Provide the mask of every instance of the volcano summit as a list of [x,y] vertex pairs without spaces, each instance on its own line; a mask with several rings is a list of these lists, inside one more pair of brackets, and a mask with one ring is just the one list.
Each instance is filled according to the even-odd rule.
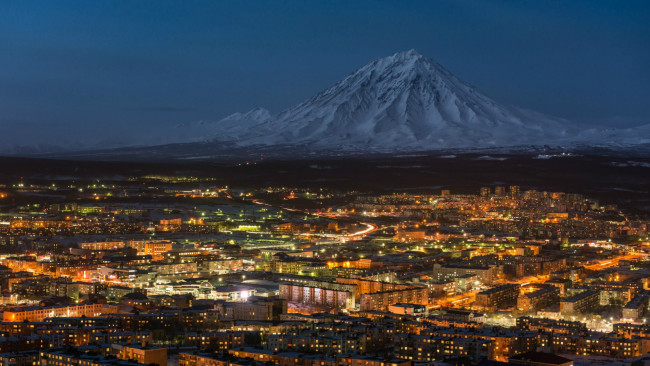
[[[91,156],[100,151],[103,157],[130,154],[189,158],[195,156],[202,158],[261,154],[294,156],[298,154],[325,155],[336,155],[415,152],[454,149],[537,149],[542,146],[567,150],[590,147],[624,149],[640,146],[644,149],[650,144],[650,126],[621,129],[591,127],[587,129],[566,120],[499,103],[469,84],[459,79],[439,64],[414,50],[410,50],[374,60],[313,97],[274,115],[264,108],[257,108],[245,113],[235,113],[215,122],[202,121],[182,124],[167,130],[157,131],[145,137],[134,147],[116,149],[117,145],[101,144],[91,149]],[[77,152],[55,156],[78,156]]]
[[309,144],[317,149],[333,149],[346,146],[361,149],[367,148],[380,151],[431,150],[443,148],[507,146],[556,143],[575,136],[578,129],[567,121],[500,104],[456,77],[440,65],[414,50],[410,50],[372,61],[337,83],[305,101],[257,124],[243,123],[241,129],[229,135],[215,135],[214,139],[222,141],[235,141],[240,145]]

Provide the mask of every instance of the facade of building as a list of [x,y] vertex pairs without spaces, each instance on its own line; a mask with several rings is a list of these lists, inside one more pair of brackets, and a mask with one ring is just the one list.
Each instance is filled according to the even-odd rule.
[[293,283],[284,283],[279,285],[279,293],[281,298],[290,302],[330,307],[335,308],[340,308],[355,309],[355,299],[353,289],[351,285],[334,284],[321,287],[312,286]]
[[167,366],[167,347],[162,347],[132,344],[113,344],[112,347],[114,351],[116,351],[118,358],[125,360],[134,360],[139,363],[148,365]]
[[469,274],[477,276],[477,280],[487,285],[491,285],[497,282],[501,271],[495,266],[488,266],[484,267],[480,266],[467,266],[445,265],[437,263],[433,267],[433,278],[438,281],[448,279],[453,279],[460,276],[464,276]]
[[521,311],[534,311],[539,310],[544,307],[558,301],[560,292],[560,288],[553,286],[547,286],[532,292],[519,295],[517,299],[517,309]]
[[560,313],[564,315],[573,315],[578,314],[587,313],[591,311],[597,307],[599,303],[599,291],[590,290],[586,290],[581,293],[560,301]]
[[95,317],[104,314],[117,313],[117,307],[113,305],[99,304],[77,304],[79,305],[43,307],[21,307],[5,310],[3,314],[3,321],[8,322],[37,321],[42,321],[47,318],[62,317]]
[[519,285],[507,284],[483,291],[476,294],[475,305],[484,308],[496,308],[507,307],[515,304],[519,293]]
[[380,311],[389,311],[389,306],[399,303],[404,303],[424,305],[428,305],[429,291],[428,287],[415,287],[413,288],[365,294],[361,295],[360,308],[363,311],[369,311],[373,310]]

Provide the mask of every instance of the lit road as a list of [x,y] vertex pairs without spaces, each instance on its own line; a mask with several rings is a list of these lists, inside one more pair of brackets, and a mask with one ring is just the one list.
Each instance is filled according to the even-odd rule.
[[473,303],[475,300],[477,290],[474,291],[466,292],[458,295],[448,296],[432,301],[429,305],[430,308],[435,309],[443,307],[459,307]]
[[632,254],[622,255],[612,258],[602,260],[597,263],[590,265],[584,267],[591,270],[601,270],[609,268],[618,266],[620,260],[630,260],[646,256],[644,254],[636,253]]
[[[295,212],[318,217],[326,217],[332,219],[343,219],[353,221],[365,226],[367,227],[354,233],[342,234],[311,234],[309,235],[316,236],[337,239],[348,238],[346,239],[361,238],[379,229],[379,228],[376,224],[365,222],[359,222],[347,216],[331,214],[325,214],[311,213],[305,210],[276,206],[255,199],[250,201],[251,202],[258,205],[262,205],[291,212]],[[229,193],[224,190],[223,192],[227,194],[229,198],[234,199]]]
[[344,235],[350,237],[355,237],[359,236],[362,237],[368,234],[377,230],[378,226],[372,223],[362,222],[359,224],[365,225],[366,229],[353,233]]
[[550,277],[549,275],[542,275],[538,276],[530,276],[514,281],[509,281],[509,283],[523,285],[542,283],[546,282]]

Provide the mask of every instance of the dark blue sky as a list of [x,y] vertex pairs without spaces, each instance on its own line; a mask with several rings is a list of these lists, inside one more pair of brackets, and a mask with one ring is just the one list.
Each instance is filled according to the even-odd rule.
[[17,143],[38,131],[48,131],[47,137],[76,130],[81,138],[95,133],[108,137],[133,128],[163,127],[198,120],[217,120],[230,113],[262,106],[276,113],[310,96],[375,58],[414,47],[499,101],[585,123],[626,126],[650,123],[650,1],[484,1],[192,1],[39,1],[5,0],[0,3],[0,128]]

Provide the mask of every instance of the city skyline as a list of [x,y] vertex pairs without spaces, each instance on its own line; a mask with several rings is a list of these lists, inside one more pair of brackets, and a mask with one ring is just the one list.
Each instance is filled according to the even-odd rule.
[[8,1],[0,4],[0,366],[559,366],[650,366],[650,90],[650,1],[417,0],[241,1],[174,0]]

